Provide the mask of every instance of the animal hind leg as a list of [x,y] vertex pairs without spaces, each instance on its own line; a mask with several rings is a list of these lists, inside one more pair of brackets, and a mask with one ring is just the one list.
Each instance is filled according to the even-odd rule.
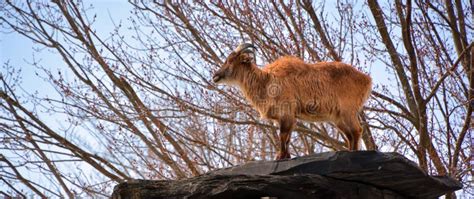
[[351,146],[352,146],[351,150],[356,151],[356,150],[360,150],[360,142],[363,131],[362,127],[361,126],[360,122],[357,117],[356,115],[352,121],[351,130],[353,138]]
[[354,116],[345,118],[345,119],[340,122],[337,123],[337,127],[343,132],[346,138],[346,142],[348,150],[353,151],[359,150],[360,148],[359,144],[362,133],[362,128],[358,119],[356,115]]

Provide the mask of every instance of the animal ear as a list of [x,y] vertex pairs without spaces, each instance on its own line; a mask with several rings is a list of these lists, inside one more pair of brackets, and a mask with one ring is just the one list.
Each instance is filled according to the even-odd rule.
[[251,64],[254,60],[255,55],[252,53],[242,53],[240,56],[241,63],[246,64]]

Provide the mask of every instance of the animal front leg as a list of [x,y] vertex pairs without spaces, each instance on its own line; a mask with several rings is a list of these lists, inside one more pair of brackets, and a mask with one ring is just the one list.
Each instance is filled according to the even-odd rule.
[[289,152],[289,145],[291,134],[291,132],[287,133],[284,133],[280,132],[280,149],[279,153],[276,158],[276,160],[288,159],[292,157],[291,156]]
[[291,156],[289,152],[289,145],[291,136],[291,132],[293,129],[295,123],[295,119],[291,117],[282,117],[279,122],[280,126],[280,136],[279,134],[280,140],[280,149],[279,153],[276,158],[276,160],[288,159],[292,157]]

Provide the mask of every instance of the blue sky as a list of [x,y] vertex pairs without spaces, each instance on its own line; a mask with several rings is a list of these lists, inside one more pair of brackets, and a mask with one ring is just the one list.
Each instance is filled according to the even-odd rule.
[[[30,64],[35,58],[41,65],[54,71],[59,70],[66,70],[63,62],[56,52],[44,49],[39,52],[35,52],[34,48],[39,48],[40,46],[35,44],[31,41],[18,34],[0,31],[0,62],[2,65],[7,62],[16,68],[21,68],[23,81],[21,85],[27,92],[31,94],[38,90],[40,96],[55,96],[58,94],[49,83],[36,76],[35,73],[39,73],[41,77],[46,75]],[[127,18],[131,15],[130,11],[132,6],[125,0],[85,0],[83,5],[87,6],[93,4],[94,9],[89,10],[88,14],[92,16],[97,13],[97,20],[92,27],[97,31],[99,35],[106,36],[114,29],[114,23],[117,24],[123,22],[125,27],[127,27]],[[388,84],[395,84],[395,81],[389,82],[387,80],[390,75],[385,70],[385,66],[381,63],[367,67],[375,83]],[[53,126],[59,118],[47,118]],[[1,66],[0,70],[5,70]]]
[[[35,44],[30,40],[18,34],[2,30],[0,33],[0,62],[2,65],[7,62],[16,68],[21,68],[22,72],[21,74],[23,81],[21,85],[31,93],[37,90],[42,92],[40,93],[55,93],[49,85],[49,83],[43,81],[34,74],[37,72],[41,74],[39,70],[30,64],[33,60],[38,61],[42,66],[53,69],[60,68],[64,66],[61,59],[56,53],[46,49],[44,49],[40,46]],[[130,15],[131,5],[126,1],[122,0],[118,1],[114,0],[98,0],[94,1],[90,0],[85,0],[83,5],[87,6],[93,4],[93,9],[89,10],[88,14],[92,16],[97,13],[97,20],[93,27],[97,30],[100,35],[106,35],[113,30],[114,26],[112,20],[117,24],[120,22],[127,22],[126,18]],[[35,52],[34,48],[43,50]],[[4,68],[0,67],[3,72]]]
[[[16,69],[21,69],[21,78],[20,86],[23,90],[18,90],[19,96],[38,93],[37,97],[47,97],[59,98],[58,94],[54,89],[50,83],[40,78],[47,76],[41,70],[30,64],[34,61],[39,62],[41,66],[50,69],[54,72],[60,70],[64,72],[67,71],[66,67],[59,55],[54,51],[49,49],[45,49],[39,45],[35,44],[30,40],[19,34],[12,32],[5,32],[5,30],[0,30],[0,55],[1,73],[5,72],[4,64],[8,62],[12,66]],[[95,1],[89,0],[85,0],[83,5],[90,5],[92,2],[94,9],[89,10],[90,17],[97,13],[97,20],[94,25],[99,34],[105,36],[115,28],[112,20],[117,24],[121,21],[128,22],[126,19],[130,15],[131,5],[126,1],[99,0]],[[57,115],[53,117],[47,114],[40,114],[39,117],[55,129],[60,128],[65,118]],[[35,175],[35,173],[22,167],[17,169],[19,169],[27,178],[37,182],[41,182],[45,180],[43,175]],[[14,158],[17,155],[9,154],[9,151],[2,150],[0,153],[8,157]],[[78,131],[80,133],[71,136],[84,137],[91,136],[84,132]],[[84,171],[91,169],[86,163],[81,166]],[[94,139],[86,139],[89,145],[93,147]],[[20,189],[29,190],[20,183]],[[0,190],[8,190],[4,187],[0,186]],[[44,184],[44,186],[55,186],[52,184]],[[25,104],[28,106],[34,106],[34,104]],[[38,73],[39,77],[35,74]]]
[[[0,34],[0,63],[3,64],[8,61],[13,66],[22,69],[22,73],[23,81],[22,86],[31,92],[33,87],[43,92],[41,93],[54,93],[54,91],[49,92],[49,84],[38,78],[35,74],[37,72],[42,73],[40,71],[30,64],[33,60],[38,61],[43,66],[54,70],[63,67],[63,64],[60,57],[56,53],[46,49],[41,48],[41,52],[35,52],[34,48],[38,48],[41,46],[36,45],[31,41],[18,34],[1,31]],[[97,31],[99,35],[106,36],[113,30],[115,24],[122,22],[126,28],[128,22],[126,18],[130,16],[130,11],[132,7],[127,1],[122,0],[118,1],[112,0],[99,0],[95,1],[89,0],[85,0],[83,5],[87,6],[93,4],[93,8],[87,12],[90,17],[97,13],[97,21],[93,24],[93,28]],[[371,73],[383,74],[381,75],[373,75],[374,79],[376,83],[386,81],[386,72],[384,69],[383,65],[378,66],[375,65],[366,69]]]

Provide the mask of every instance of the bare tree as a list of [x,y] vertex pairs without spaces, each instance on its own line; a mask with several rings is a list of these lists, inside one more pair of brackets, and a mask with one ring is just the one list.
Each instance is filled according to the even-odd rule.
[[[473,97],[472,42],[472,4],[458,0],[441,3],[418,0],[396,1],[389,4],[383,4],[370,0],[363,4],[356,1],[338,1],[328,5],[304,0],[293,1],[239,2],[169,2],[129,1],[132,8],[127,28],[119,22],[107,37],[98,33],[88,7],[79,2],[57,0],[51,1],[2,2],[0,20],[2,28],[29,39],[42,49],[60,57],[60,68],[56,72],[35,59],[31,64],[38,69],[39,77],[50,83],[58,92],[54,95],[38,95],[33,88],[22,88],[19,82],[21,75],[16,66],[5,63],[1,74],[0,105],[0,141],[3,146],[0,150],[0,185],[8,187],[10,195],[66,196],[71,198],[76,195],[107,196],[113,184],[134,178],[166,179],[183,178],[201,174],[213,169],[231,166],[255,159],[269,160],[274,158],[278,139],[275,125],[262,120],[236,89],[216,86],[211,81],[211,75],[222,63],[227,54],[237,45],[245,40],[259,46],[257,64],[269,63],[282,55],[294,55],[309,61],[344,61],[368,72],[385,70],[384,74],[376,74],[373,95],[360,118],[364,125],[363,141],[366,150],[397,151],[417,161],[424,170],[432,174],[449,175],[460,180],[471,190],[468,180],[470,174],[468,133],[472,110],[469,100]],[[315,124],[300,122],[297,126],[290,149],[292,153],[299,156],[321,151],[345,149],[342,139],[332,124]],[[35,171],[50,183],[45,184],[26,174]],[[61,118],[60,126],[47,118]],[[16,184],[22,184],[28,191],[16,189]]]

